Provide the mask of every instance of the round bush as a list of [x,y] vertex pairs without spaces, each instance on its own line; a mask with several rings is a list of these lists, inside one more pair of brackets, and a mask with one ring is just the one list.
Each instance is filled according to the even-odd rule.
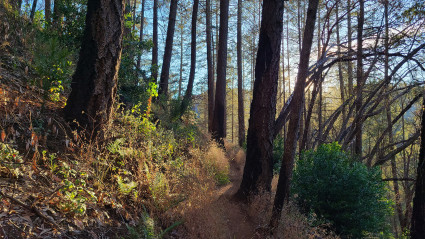
[[387,218],[391,211],[391,202],[385,198],[386,192],[385,185],[381,178],[381,172],[379,168],[368,168],[364,165],[353,160],[346,152],[342,151],[340,146],[336,143],[320,145],[316,151],[307,151],[297,163],[293,178],[293,190],[294,196],[302,209],[306,212],[313,212],[320,218],[325,220],[333,225],[335,231],[342,236],[353,238],[359,238],[363,237],[367,234],[384,233],[388,227],[388,222]]

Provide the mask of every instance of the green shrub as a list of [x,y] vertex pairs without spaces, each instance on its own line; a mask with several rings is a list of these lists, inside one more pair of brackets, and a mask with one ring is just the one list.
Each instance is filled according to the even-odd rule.
[[45,97],[58,102],[60,94],[64,92],[70,86],[71,76],[74,70],[71,59],[73,53],[67,49],[64,45],[60,43],[59,39],[56,37],[49,38],[48,35],[39,34],[38,42],[34,48],[34,65],[35,69],[40,76],[40,79],[35,80],[34,84],[45,90]]
[[366,235],[372,234],[377,235],[385,233],[388,228],[387,216],[391,213],[391,203],[385,197],[386,194],[385,185],[381,178],[381,171],[377,168],[368,168],[364,165],[358,162],[353,161],[351,157],[346,152],[342,151],[340,146],[336,143],[320,145],[316,151],[308,151],[303,154],[301,160],[297,163],[293,178],[293,192],[297,201],[302,209],[306,212],[315,213],[319,218],[332,223],[335,231],[343,236],[354,238],[360,238]]

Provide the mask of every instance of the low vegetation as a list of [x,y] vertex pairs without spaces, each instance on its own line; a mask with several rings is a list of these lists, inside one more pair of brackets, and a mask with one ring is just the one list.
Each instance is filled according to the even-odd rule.
[[294,173],[293,180],[293,192],[295,199],[304,213],[316,215],[318,220],[330,224],[339,234],[347,237],[360,238],[368,236],[381,236],[388,239],[389,226],[387,218],[391,215],[392,209],[392,203],[386,199],[387,192],[385,184],[381,178],[381,172],[379,168],[367,168],[365,165],[358,162],[347,153],[341,150],[341,146],[336,143],[320,145],[316,151],[308,151],[303,154],[301,159],[297,163]]

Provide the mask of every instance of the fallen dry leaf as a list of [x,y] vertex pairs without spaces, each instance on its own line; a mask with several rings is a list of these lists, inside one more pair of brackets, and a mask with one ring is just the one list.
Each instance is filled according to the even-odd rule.
[[4,128],[1,132],[1,138],[2,142],[4,142],[6,137],[6,132],[5,134]]

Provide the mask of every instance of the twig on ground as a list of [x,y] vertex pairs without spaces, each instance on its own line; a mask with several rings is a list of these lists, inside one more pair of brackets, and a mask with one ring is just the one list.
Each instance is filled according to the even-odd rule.
[[23,202],[18,199],[15,198],[6,194],[2,191],[0,189],[0,196],[5,197],[9,199],[13,202],[27,209],[32,211],[41,218],[47,222],[59,229],[60,227],[56,222],[42,214],[38,208],[35,205],[29,206]]

